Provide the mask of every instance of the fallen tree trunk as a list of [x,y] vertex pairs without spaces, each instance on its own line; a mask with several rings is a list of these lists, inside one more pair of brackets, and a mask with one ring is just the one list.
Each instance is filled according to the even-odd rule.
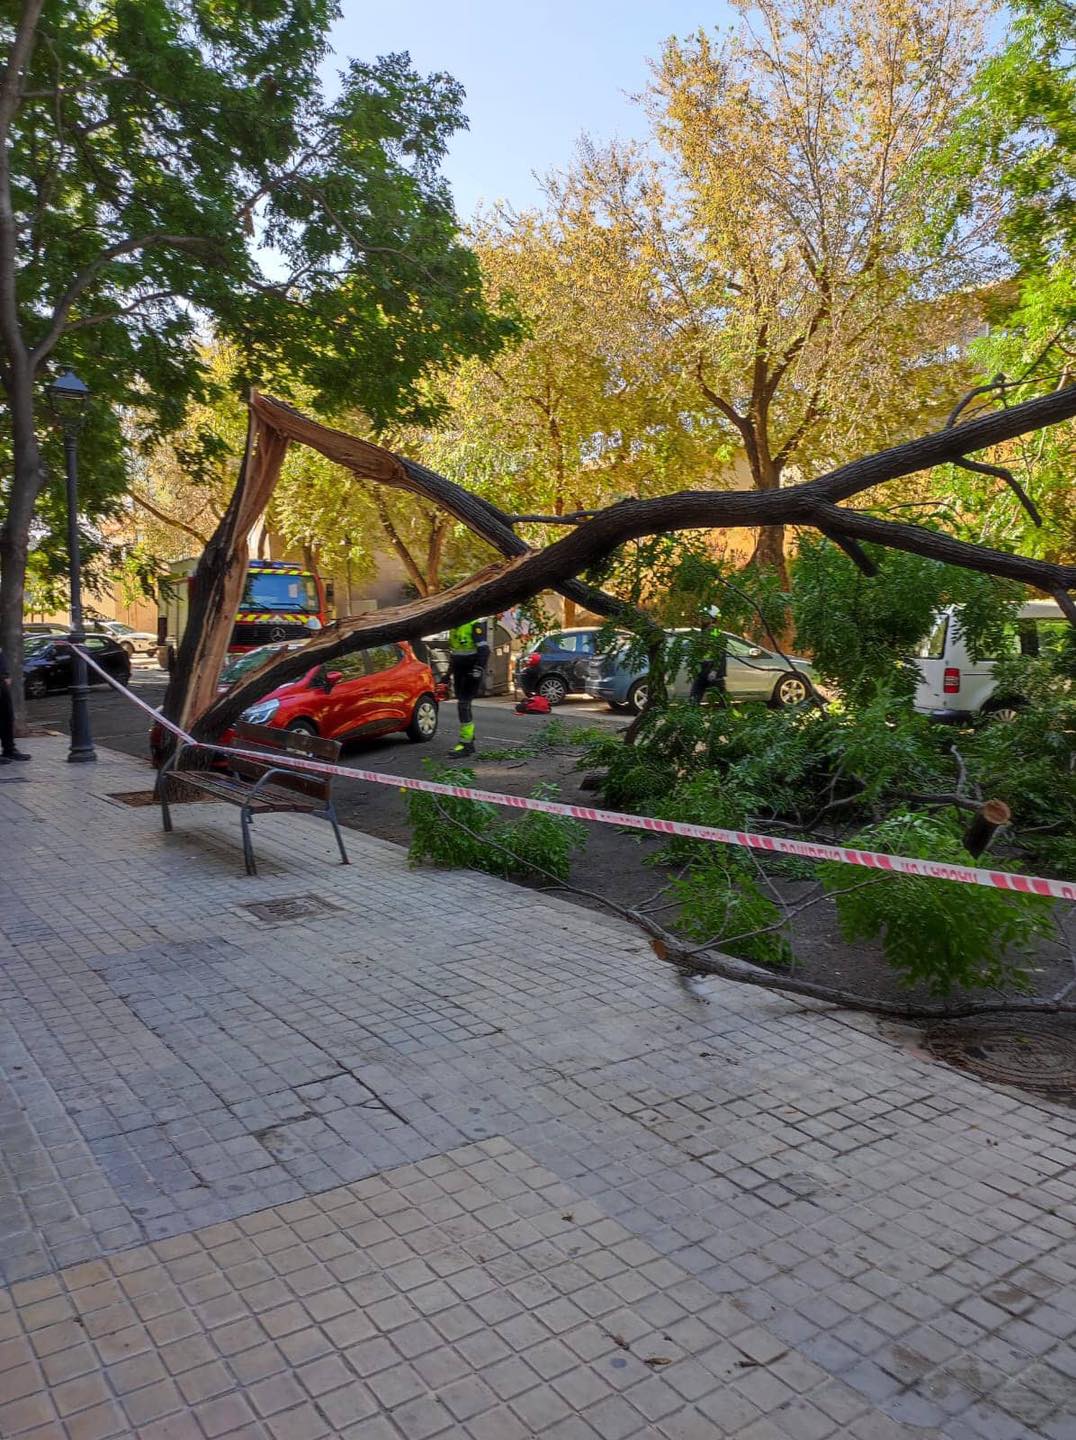
[[783,971],[766,969],[715,950],[701,952],[690,949],[669,932],[639,912],[610,905],[623,917],[641,928],[650,936],[652,949],[659,958],[673,965],[685,975],[711,975],[738,983],[816,1000],[841,1008],[859,1010],[901,1020],[942,1021],[996,1014],[1037,1015],[1076,1014],[1076,999],[1069,998],[1071,985],[1053,997],[1015,997],[992,1000],[963,1000],[949,1004],[929,1006],[914,1002],[887,1000],[817,983]]
[[[570,533],[540,551],[532,551],[513,533],[508,516],[449,480],[373,444],[334,431],[267,397],[255,396],[251,406],[260,424],[287,438],[311,445],[366,479],[408,490],[440,505],[513,558],[491,566],[444,592],[398,607],[338,622],[297,650],[267,662],[210,705],[194,726],[199,738],[216,737],[247,707],[278,685],[354,649],[412,638],[510,608],[551,587],[579,599],[575,577],[628,540],[673,529],[753,527],[792,524],[812,527],[850,542],[865,540],[1022,583],[1056,597],[1070,615],[1076,615],[1069,592],[1076,589],[1076,568],[1001,552],[911,524],[873,517],[837,503],[884,483],[1076,415],[1075,384],[1014,407],[993,412],[850,463],[804,484],[770,492],[688,491],[653,499],[621,501],[580,522]],[[586,587],[581,602],[603,614],[616,613],[618,602]]]
[[[377,445],[323,425],[282,402],[255,392],[250,401],[251,412],[267,427],[294,442],[309,446],[365,481],[409,492],[446,510],[506,558],[528,555],[532,549],[516,534],[511,517],[481,497],[424,466]],[[638,617],[633,607],[570,576],[554,587],[565,597],[606,618]]]
[[[249,536],[272,495],[290,442],[306,444],[371,484],[400,489],[428,500],[451,514],[507,558],[520,557],[533,553],[514,531],[509,517],[485,500],[423,466],[376,445],[314,421],[292,407],[254,391],[251,396],[247,448],[229,507],[206,547],[190,583],[189,620],[176,657],[164,705],[165,716],[186,726],[208,709],[215,694],[245,576]],[[552,583],[567,599],[605,617],[661,634],[656,624],[632,606],[569,575]],[[442,627],[432,623],[414,628],[393,638],[412,638]],[[230,722],[224,718],[197,733],[212,737]],[[362,644],[360,640],[323,654],[330,659]]]

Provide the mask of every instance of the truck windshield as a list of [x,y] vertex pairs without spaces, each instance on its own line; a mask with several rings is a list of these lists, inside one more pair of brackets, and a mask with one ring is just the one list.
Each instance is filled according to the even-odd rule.
[[267,571],[249,574],[241,605],[242,610],[287,612],[316,615],[319,610],[317,587],[313,577],[305,574],[291,574]]

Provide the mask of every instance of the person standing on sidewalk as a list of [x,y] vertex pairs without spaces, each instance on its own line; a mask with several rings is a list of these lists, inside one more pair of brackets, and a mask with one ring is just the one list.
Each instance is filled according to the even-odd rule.
[[10,670],[4,652],[0,649],[0,764],[6,764],[16,761],[28,761],[32,757],[16,747],[14,729],[14,712],[10,690],[12,682]]
[[449,634],[451,679],[457,701],[459,724],[459,742],[450,753],[451,758],[465,758],[475,754],[475,728],[472,702],[479,693],[490,655],[486,622],[474,621],[453,628]]

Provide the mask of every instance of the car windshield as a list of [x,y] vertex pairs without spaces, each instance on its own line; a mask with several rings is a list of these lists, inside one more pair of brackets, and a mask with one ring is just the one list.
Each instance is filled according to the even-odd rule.
[[220,680],[221,685],[231,685],[245,674],[253,670],[269,657],[289,647],[283,644],[275,644],[265,646],[231,657],[226,663],[221,673]]
[[130,626],[117,621],[107,622],[107,627],[109,631],[115,634],[131,634],[135,633],[134,628]]
[[248,577],[240,609],[248,611],[273,611],[316,615],[319,610],[318,592],[314,579],[311,575],[267,571],[251,573]]
[[29,655],[38,653],[50,647],[53,642],[53,637],[49,636],[36,635],[32,636],[25,636],[23,642],[25,655]]

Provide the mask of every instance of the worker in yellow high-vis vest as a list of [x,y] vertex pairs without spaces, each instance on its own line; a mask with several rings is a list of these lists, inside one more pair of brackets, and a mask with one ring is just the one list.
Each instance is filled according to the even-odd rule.
[[490,655],[486,622],[472,621],[453,628],[449,634],[451,679],[457,701],[459,724],[459,742],[450,753],[453,757],[464,758],[475,754],[475,728],[472,702],[479,692]]

